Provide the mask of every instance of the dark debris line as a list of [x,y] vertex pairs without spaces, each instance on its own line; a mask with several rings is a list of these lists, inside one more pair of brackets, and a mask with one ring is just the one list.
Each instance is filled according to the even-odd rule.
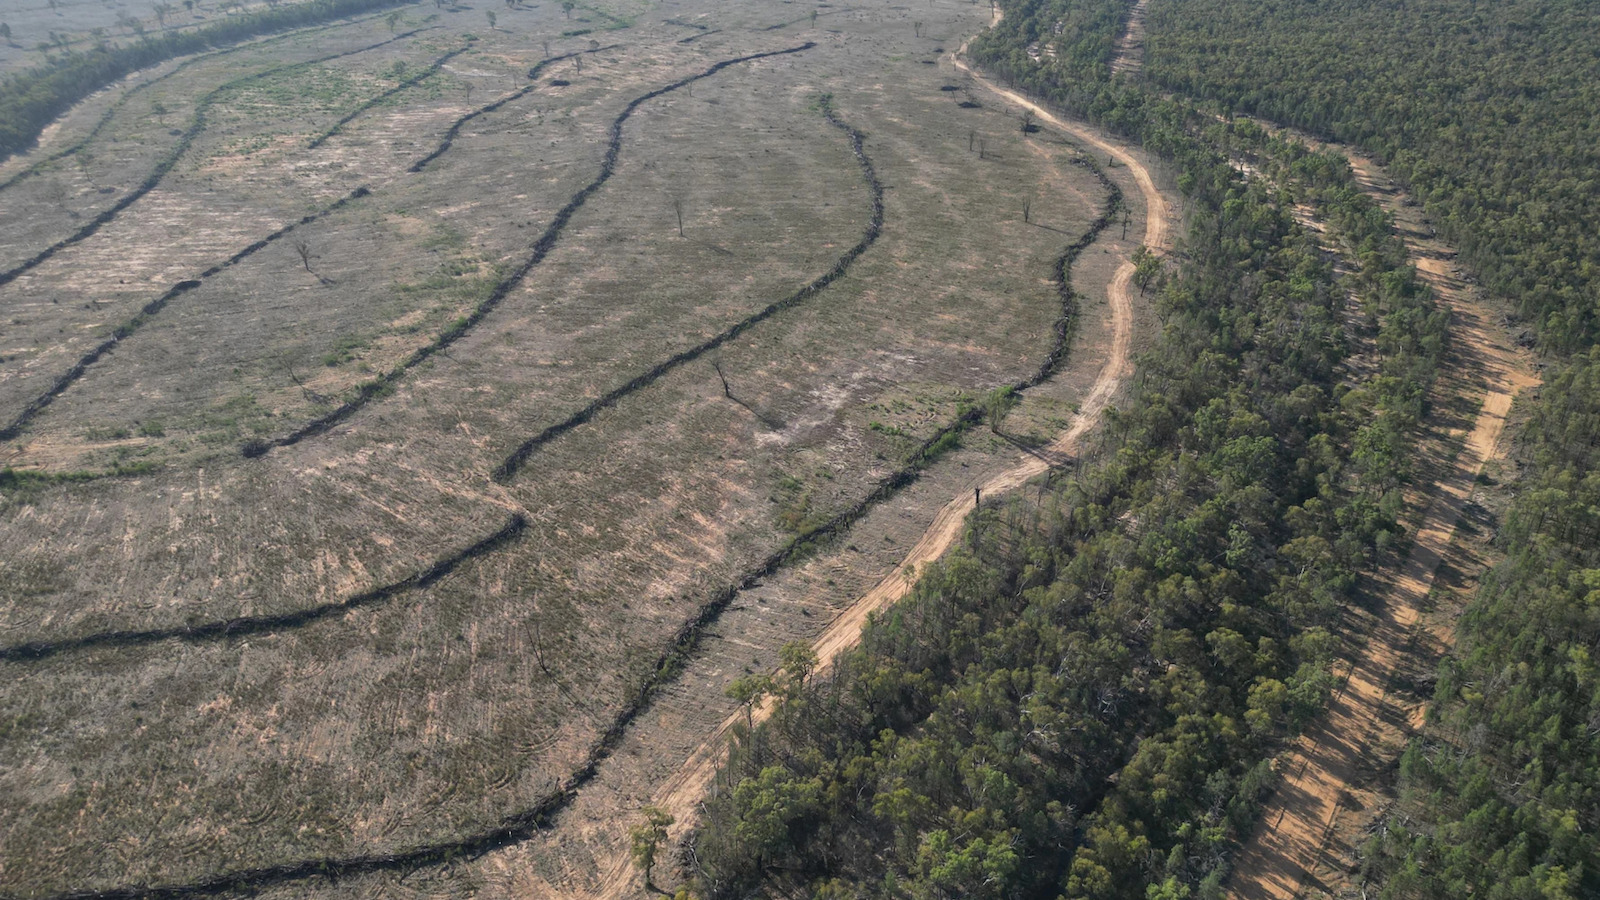
[[0,648],[0,662],[42,660],[59,654],[101,647],[137,647],[173,640],[192,643],[221,641],[297,628],[363,607],[377,605],[405,592],[426,589],[452,572],[466,561],[494,552],[519,539],[527,524],[524,516],[515,514],[496,532],[408,577],[340,600],[288,613],[242,617],[196,625],[134,631],[130,630],[102,632],[58,642],[32,642]]
[[[0,442],[10,441],[21,435],[33,418],[86,373],[88,369],[162,310],[171,299],[200,285],[202,281],[243,260],[304,225],[310,224],[371,193],[371,186],[363,185],[329,206],[275,231],[232,255],[227,260],[204,271],[198,278],[179,282],[114,331],[112,336],[85,354],[47,390],[28,404],[13,420],[0,430]],[[529,92],[537,85],[531,85],[467,114],[456,121],[439,147],[407,170],[414,173],[447,150],[463,123]],[[572,53],[542,61],[530,71],[530,78],[536,77],[545,66],[579,54]],[[347,53],[362,52],[417,33],[413,30],[381,43]]]
[[[390,854],[368,854],[340,858],[324,857],[215,875],[185,884],[122,887],[61,893],[46,900],[162,900],[254,892],[274,885],[320,877],[330,881],[383,872],[409,872],[477,857],[526,841],[550,825],[555,816],[575,799],[578,791],[596,776],[599,764],[617,747],[631,722],[646,708],[657,690],[677,676],[678,664],[694,651],[706,629],[713,625],[739,594],[772,575],[797,554],[849,528],[875,505],[916,480],[929,455],[946,436],[980,420],[975,410],[931,436],[913,456],[909,464],[883,481],[874,492],[807,535],[797,537],[708,601],[679,631],[657,660],[655,674],[617,715],[578,769],[555,790],[488,829],[457,840],[428,844]],[[1037,373],[1016,386],[1024,389],[1045,381],[1058,367],[1066,349],[1076,297],[1070,283],[1070,265],[1108,226],[1122,199],[1121,192],[1091,162],[1087,164],[1109,191],[1105,209],[1084,234],[1061,254],[1053,267],[1063,307],[1053,347]],[[761,319],[810,295],[837,278],[881,233],[883,218],[883,187],[863,147],[863,136],[824,107],[829,122],[849,134],[852,147],[872,191],[873,215],[862,241],[845,254],[829,274],[764,312]],[[457,555],[462,558],[489,552],[514,539],[526,524],[518,515],[504,529]],[[455,564],[443,562],[397,585],[422,586],[444,576]],[[375,595],[392,587],[368,592]]]
[[[413,368],[453,345],[486,318],[553,250],[572,217],[613,175],[621,151],[623,126],[640,105],[691,83],[711,76],[730,66],[760,59],[798,53],[813,48],[816,44],[809,42],[798,47],[743,56],[719,62],[702,72],[649,92],[632,100],[612,122],[606,153],[596,178],[578,191],[556,214],[541,236],[533,245],[531,254],[495,288],[469,315],[438,335],[432,342],[419,348],[393,369],[359,386],[356,395],[337,408],[280,437],[249,442],[241,450],[246,458],[259,457],[278,447],[290,446],[308,438],[320,435],[346,420],[377,398],[385,395]],[[518,463],[504,463],[497,472],[509,472]],[[454,129],[446,136],[445,147],[453,140],[458,129]],[[431,155],[412,168],[416,172],[430,160]],[[518,450],[525,457],[528,451]]]

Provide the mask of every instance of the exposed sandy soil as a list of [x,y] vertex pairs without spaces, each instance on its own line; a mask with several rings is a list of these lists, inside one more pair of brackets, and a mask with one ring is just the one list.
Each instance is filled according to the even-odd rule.
[[[1230,883],[1231,895],[1248,900],[1272,900],[1325,895],[1345,882],[1360,830],[1388,802],[1380,776],[1422,722],[1422,705],[1395,695],[1395,677],[1414,667],[1431,663],[1454,642],[1448,616],[1427,617],[1432,593],[1480,474],[1509,450],[1503,432],[1516,396],[1539,383],[1527,354],[1518,351],[1496,322],[1494,311],[1457,274],[1450,262],[1455,252],[1434,237],[1417,210],[1371,160],[1346,150],[1360,184],[1392,214],[1423,278],[1452,312],[1451,347],[1430,401],[1433,449],[1455,450],[1453,458],[1440,459],[1430,481],[1409,496],[1412,542],[1407,555],[1373,574],[1363,590],[1374,607],[1358,616],[1352,630],[1363,642],[1358,655],[1341,663],[1340,686],[1326,713],[1274,762],[1284,779],[1263,809],[1262,824],[1240,855]],[[1451,411],[1464,403],[1475,410],[1461,427],[1452,427]]]
[[1142,66],[1145,34],[1145,18],[1148,0],[1136,0],[1130,12],[1126,28],[1119,37],[1111,68],[1113,75],[1125,75],[1136,74]]

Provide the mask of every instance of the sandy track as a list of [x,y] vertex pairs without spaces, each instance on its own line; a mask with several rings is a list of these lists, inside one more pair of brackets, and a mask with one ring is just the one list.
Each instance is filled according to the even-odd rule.
[[[1416,499],[1427,506],[1415,529],[1415,540],[1404,562],[1374,575],[1373,593],[1381,603],[1369,627],[1361,653],[1342,667],[1343,685],[1324,715],[1276,761],[1284,779],[1265,806],[1260,827],[1240,855],[1229,889],[1239,900],[1290,900],[1317,886],[1325,874],[1339,879],[1342,868],[1328,850],[1344,819],[1381,800],[1369,786],[1374,773],[1397,754],[1422,717],[1386,692],[1388,684],[1417,649],[1421,614],[1477,478],[1488,461],[1505,456],[1501,435],[1516,394],[1539,383],[1507,340],[1491,326],[1492,313],[1466,292],[1441,259],[1454,256],[1448,248],[1412,233],[1405,240],[1420,273],[1452,311],[1452,353],[1441,368],[1436,394],[1464,381],[1468,390],[1482,391],[1482,402],[1470,427],[1445,436],[1447,443],[1460,440],[1461,448],[1445,473]],[[1392,213],[1403,213],[1402,196],[1381,186],[1372,162],[1347,152],[1360,184]],[[1452,632],[1435,626],[1428,635],[1442,648],[1454,643]]]
[[[1064,459],[1076,453],[1083,436],[1099,425],[1107,406],[1132,371],[1131,352],[1133,325],[1132,261],[1122,262],[1108,288],[1114,326],[1111,352],[1070,426],[1038,454],[1021,454],[1014,466],[982,483],[980,490],[986,498],[1005,494],[1048,470],[1048,459]],[[812,646],[819,660],[818,672],[825,672],[840,655],[857,645],[868,616],[908,594],[918,568],[941,557],[958,539],[967,516],[974,510],[975,496],[964,492],[946,504],[897,568],[834,619]],[[1146,167],[1124,147],[1106,141],[1084,125],[1062,119],[1018,94],[994,85],[959,59],[960,50],[952,58],[956,65],[989,90],[1117,160],[1131,171],[1146,203],[1145,246],[1161,248],[1167,235],[1166,205]],[[724,719],[652,798],[652,804],[676,818],[675,838],[692,825],[700,800],[705,796],[725,755],[730,732],[745,716],[737,712]],[[639,890],[627,854],[620,854],[603,866],[604,872],[599,888],[590,896],[614,900],[631,896]],[[770,704],[756,711],[755,721],[764,720],[771,712]]]
[[1116,45],[1116,50],[1111,66],[1112,75],[1126,75],[1138,73],[1142,67],[1145,32],[1144,24],[1148,0],[1137,0],[1131,9],[1126,26]]
[[[1401,565],[1376,574],[1373,592],[1382,604],[1367,627],[1361,654],[1341,664],[1341,687],[1325,713],[1275,763],[1284,778],[1264,807],[1260,825],[1239,856],[1229,885],[1230,896],[1244,900],[1292,900],[1319,886],[1322,873],[1337,879],[1341,868],[1328,851],[1344,815],[1355,814],[1378,797],[1364,785],[1421,721],[1420,709],[1405,709],[1388,694],[1388,685],[1415,650],[1422,611],[1476,481],[1488,461],[1505,456],[1500,439],[1516,394],[1539,383],[1521,358],[1490,325],[1491,313],[1467,293],[1443,260],[1454,258],[1455,250],[1416,232],[1402,235],[1421,276],[1452,310],[1452,354],[1441,367],[1436,394],[1448,383],[1468,383],[1484,395],[1471,427],[1445,436],[1462,446],[1444,475],[1415,499],[1427,505],[1417,524],[1412,548]],[[1345,153],[1361,187],[1400,222],[1413,215],[1373,161],[1338,147]],[[1137,0],[1113,62],[1114,74],[1134,74],[1142,67],[1145,0]],[[1453,644],[1453,632],[1435,625],[1430,634],[1440,648]],[[1299,136],[1318,150],[1329,146]]]

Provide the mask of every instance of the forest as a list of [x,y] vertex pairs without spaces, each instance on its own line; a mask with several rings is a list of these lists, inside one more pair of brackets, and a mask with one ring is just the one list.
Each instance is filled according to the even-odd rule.
[[[1502,560],[1486,577],[1438,674],[1429,725],[1401,759],[1397,802],[1364,848],[1363,881],[1381,897],[1572,897],[1600,895],[1595,833],[1600,823],[1600,705],[1594,649],[1600,636],[1600,351],[1592,348],[1600,297],[1595,121],[1600,20],[1580,2],[1150,2],[1143,80],[1112,79],[1110,60],[1129,5],[1111,0],[1002,1],[1003,21],[971,44],[973,59],[1011,84],[1139,142],[1171,163],[1190,206],[1190,228],[1156,286],[1163,331],[1101,450],[1032,501],[986,507],[972,522],[964,549],[924,575],[912,598],[871,624],[861,648],[825,677],[808,679],[804,658],[745,692],[778,698],[772,720],[740,733],[692,855],[702,891],[732,897],[763,883],[796,885],[817,896],[1220,898],[1234,852],[1275,778],[1262,761],[1322,707],[1339,616],[1357,574],[1397,538],[1398,492],[1449,322],[1408,269],[1386,217],[1355,190],[1342,157],[1307,152],[1229,119],[1243,112],[1363,147],[1391,168],[1494,296],[1518,309],[1549,361],[1544,388],[1520,410],[1518,498],[1495,534]],[[1376,331],[1369,349],[1340,330],[1334,306],[1343,286],[1277,196],[1226,163],[1246,155],[1323,210],[1348,259],[1361,261],[1352,285]],[[1354,384],[1348,357],[1375,352],[1380,375]],[[1053,40],[1056,55],[1035,61],[1027,48]]]
[[1460,625],[1457,648],[1439,671],[1431,727],[1401,759],[1399,806],[1369,842],[1365,871],[1387,897],[1575,897],[1600,895],[1600,845],[1600,696],[1594,652],[1600,633],[1600,479],[1595,467],[1600,439],[1600,356],[1594,347],[1600,307],[1600,152],[1596,148],[1600,19],[1585,2],[1435,0],[1401,5],[1345,0],[1317,3],[1201,1],[1152,4],[1148,72],[1159,85],[1361,145],[1380,156],[1423,203],[1488,289],[1520,311],[1546,355],[1545,387],[1527,407],[1515,454],[1523,472],[1514,506],[1500,526],[1495,543],[1505,558],[1490,572]]

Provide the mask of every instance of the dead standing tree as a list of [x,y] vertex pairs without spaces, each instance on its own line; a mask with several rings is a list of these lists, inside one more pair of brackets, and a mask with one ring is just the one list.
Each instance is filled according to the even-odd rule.
[[713,359],[712,365],[721,383],[724,393],[724,397],[744,409],[770,430],[775,431],[782,431],[784,427],[782,422],[767,417],[733,394],[731,390],[731,385],[721,365],[720,360]]
[[304,268],[308,273],[316,274],[310,265],[311,260],[319,257],[312,253],[312,246],[308,240],[304,238],[296,238],[292,243],[293,248],[300,259]]

